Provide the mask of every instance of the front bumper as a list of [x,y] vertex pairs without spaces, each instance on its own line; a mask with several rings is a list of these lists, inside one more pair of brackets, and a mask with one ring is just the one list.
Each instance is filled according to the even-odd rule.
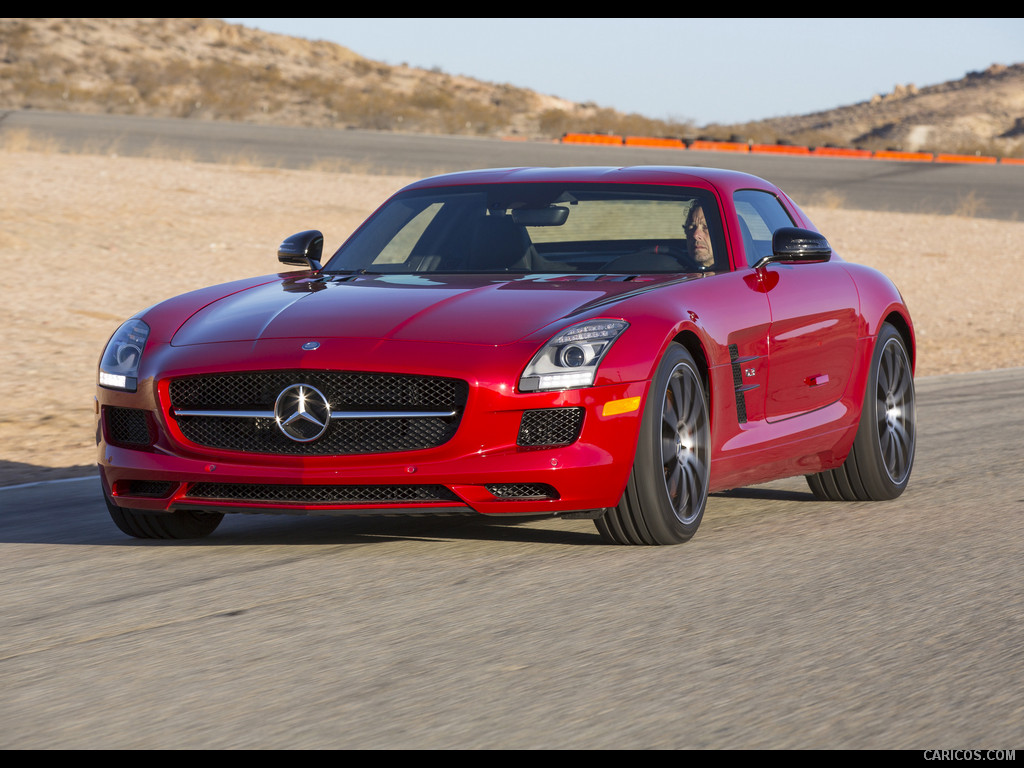
[[[188,442],[177,428],[158,383],[151,380],[135,394],[100,389],[96,398],[98,461],[105,491],[115,505],[145,512],[173,512],[181,510],[283,514],[425,514],[552,515],[614,507],[623,491],[633,462],[647,382],[636,382],[549,393],[507,394],[498,387],[474,387],[454,438],[435,448],[400,453],[329,456],[289,456],[214,450]],[[523,414],[536,409],[581,408],[584,414],[578,439],[560,447],[523,447],[516,444]],[[150,440],[130,446],[112,436],[109,415],[113,409],[132,409],[144,412]]]

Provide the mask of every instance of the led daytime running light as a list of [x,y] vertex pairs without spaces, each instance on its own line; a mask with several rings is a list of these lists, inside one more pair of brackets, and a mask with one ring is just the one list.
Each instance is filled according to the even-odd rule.
[[137,380],[141,358],[150,330],[145,322],[134,318],[121,325],[108,342],[101,358],[99,366],[98,383],[104,387],[129,391],[135,391],[137,387]]
[[566,329],[555,336],[541,348],[524,371],[519,382],[519,391],[554,391],[587,387],[593,384],[599,364],[612,344],[628,327],[628,323],[621,320],[601,320],[584,322]]

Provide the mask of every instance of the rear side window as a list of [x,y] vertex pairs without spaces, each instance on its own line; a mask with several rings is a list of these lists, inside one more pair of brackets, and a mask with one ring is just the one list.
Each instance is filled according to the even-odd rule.
[[739,190],[734,195],[734,202],[743,238],[747,264],[751,266],[761,258],[772,253],[772,235],[778,228],[795,226],[793,222],[783,206],[773,194],[759,190]]

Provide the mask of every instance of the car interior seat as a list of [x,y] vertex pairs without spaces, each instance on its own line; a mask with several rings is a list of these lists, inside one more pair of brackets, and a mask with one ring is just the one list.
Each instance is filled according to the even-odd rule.
[[480,218],[475,227],[471,240],[471,245],[466,262],[466,269],[487,271],[517,269],[530,269],[532,265],[530,259],[533,247],[525,228],[514,221],[510,215],[489,215]]

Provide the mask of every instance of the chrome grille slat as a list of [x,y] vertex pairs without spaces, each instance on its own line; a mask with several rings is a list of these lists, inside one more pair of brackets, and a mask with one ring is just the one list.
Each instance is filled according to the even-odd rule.
[[[331,411],[331,419],[398,418],[418,418],[451,417],[456,415],[456,410],[440,411]],[[255,419],[260,418],[275,418],[274,411],[254,410],[240,410],[236,411],[209,409],[174,409],[171,414],[176,417],[183,416],[193,416]]]

